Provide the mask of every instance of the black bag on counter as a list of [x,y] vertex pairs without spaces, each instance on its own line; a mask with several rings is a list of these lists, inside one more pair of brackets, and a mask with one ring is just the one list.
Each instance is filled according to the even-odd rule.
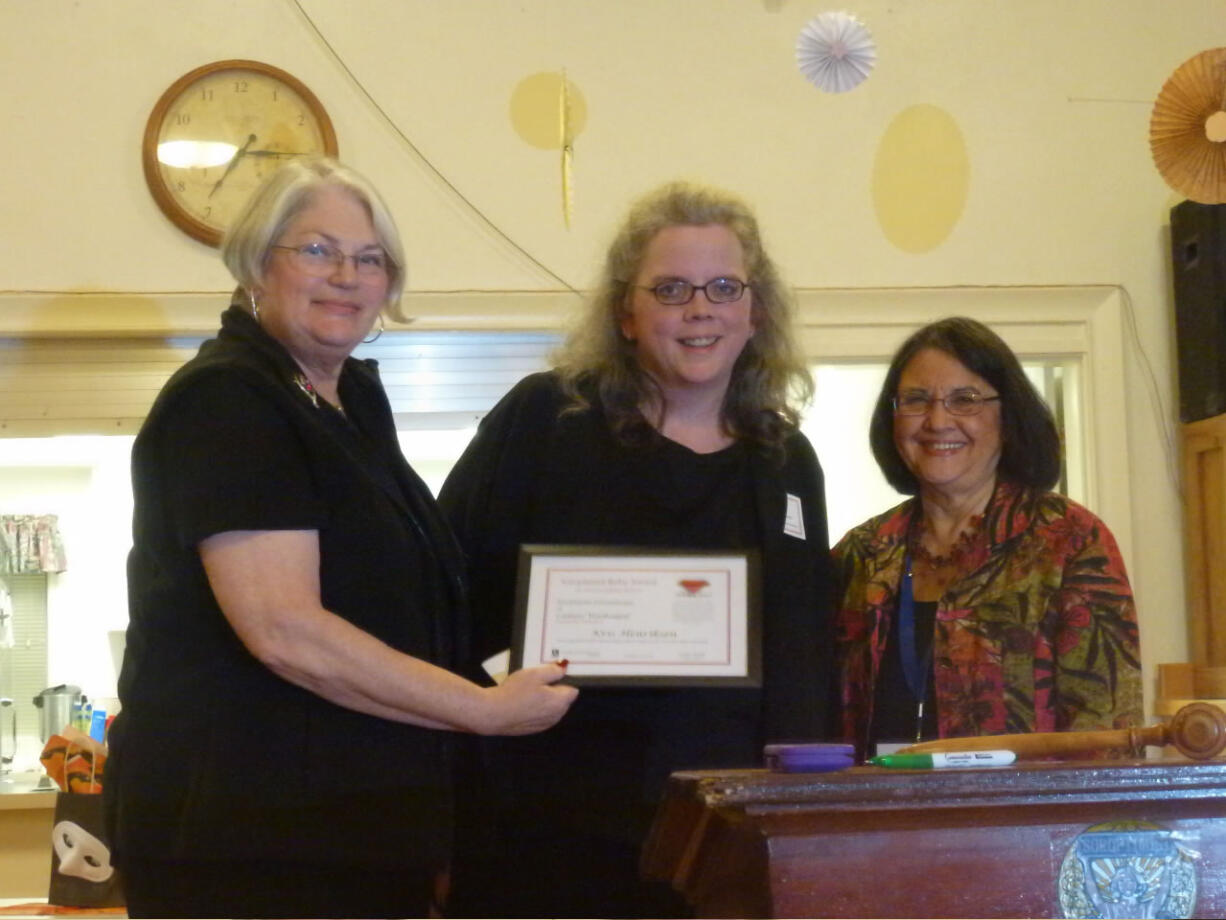
[[111,855],[103,820],[103,796],[99,794],[69,793],[58,792],[52,831],[51,869],[48,902],[53,905],[79,907],[122,907],[125,903],[118,871],[111,863]]

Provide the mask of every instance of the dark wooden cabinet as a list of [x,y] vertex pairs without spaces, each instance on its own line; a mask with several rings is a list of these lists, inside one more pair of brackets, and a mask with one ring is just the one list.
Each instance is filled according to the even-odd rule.
[[828,774],[778,774],[760,770],[675,773],[642,857],[644,875],[670,881],[689,901],[699,917],[717,917],[1226,917],[1226,761],[1178,761],[1031,763],[989,770],[890,771],[869,766]]

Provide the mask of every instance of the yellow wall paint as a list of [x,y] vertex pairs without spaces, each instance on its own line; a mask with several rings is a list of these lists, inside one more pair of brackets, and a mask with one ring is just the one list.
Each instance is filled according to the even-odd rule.
[[[560,97],[563,75],[556,72],[543,72],[528,76],[518,83],[512,93],[510,101],[510,117],[516,133],[527,143],[541,149],[558,150],[562,145],[560,110]],[[577,137],[586,124],[587,109],[584,97],[572,81],[566,81],[570,107],[571,137]]]
[[952,116],[939,107],[920,103],[905,109],[891,121],[880,141],[874,163],[872,179],[872,195],[878,221],[888,240],[903,251],[914,253],[929,252],[946,240],[963,213],[969,185],[970,163],[962,132]]

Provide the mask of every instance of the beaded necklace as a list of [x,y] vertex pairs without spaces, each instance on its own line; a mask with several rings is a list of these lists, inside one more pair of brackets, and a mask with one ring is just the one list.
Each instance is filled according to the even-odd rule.
[[918,645],[915,630],[914,569],[918,563],[931,573],[931,580],[939,582],[941,594],[966,569],[965,562],[980,545],[983,534],[984,515],[979,514],[972,516],[946,555],[935,555],[924,547],[922,540],[924,529],[922,516],[913,519],[907,538],[907,552],[904,558],[904,568],[899,599],[899,640],[905,680],[916,702],[916,742],[922,741],[924,708],[928,679],[933,663],[933,640],[931,636],[924,655],[917,654]]
[[977,547],[981,535],[984,518],[982,514],[971,516],[965,528],[946,554],[940,555],[931,553],[923,544],[924,524],[913,528],[908,540],[908,548],[911,558],[931,570],[938,570],[952,567],[959,571],[963,571],[963,564],[966,559]]

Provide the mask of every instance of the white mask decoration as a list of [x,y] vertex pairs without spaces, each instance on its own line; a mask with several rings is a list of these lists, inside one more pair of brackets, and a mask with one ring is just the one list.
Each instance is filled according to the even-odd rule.
[[59,859],[59,872],[64,875],[79,877],[91,882],[99,883],[107,881],[114,874],[114,868],[110,863],[111,855],[106,844],[73,821],[62,821],[54,826],[52,833],[53,846]]

